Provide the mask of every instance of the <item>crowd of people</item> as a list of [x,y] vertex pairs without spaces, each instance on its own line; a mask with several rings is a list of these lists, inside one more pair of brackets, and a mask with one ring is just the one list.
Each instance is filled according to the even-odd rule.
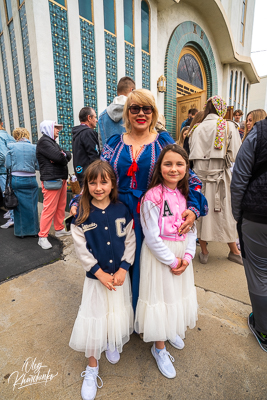
[[[65,215],[68,169],[72,154],[62,148],[55,142],[63,126],[47,119],[40,124],[41,137],[36,146],[31,144],[27,130],[23,128],[16,129],[11,137],[4,129],[0,130],[0,185],[4,193],[7,172],[12,174],[12,187],[18,199],[18,206],[5,214],[9,221],[0,228],[14,227],[15,237],[39,236],[38,244],[45,250],[53,247],[47,238],[53,220],[56,237],[72,234],[76,254],[86,272],[81,303],[68,345],[75,350],[84,352],[88,360],[81,392],[83,400],[94,399],[102,381],[99,375],[99,361],[103,350],[110,364],[118,363],[124,345],[135,330],[145,342],[154,342],[151,351],[161,373],[168,378],[175,378],[174,359],[166,349],[165,342],[177,349],[183,349],[186,328],[194,328],[197,320],[197,300],[192,263],[198,242],[201,248],[198,259],[205,265],[209,259],[208,243],[212,241],[229,244],[229,261],[244,265],[253,310],[248,318],[248,324],[263,350],[267,352],[267,259],[266,255],[267,219],[267,119],[264,110],[249,111],[242,129],[242,110],[234,110],[234,120],[225,120],[227,105],[218,94],[208,99],[203,111],[189,110],[188,117],[182,124],[180,134],[176,143],[166,129],[164,116],[159,114],[154,97],[148,89],[136,89],[132,78],[124,77],[119,81],[117,96],[97,120],[96,111],[90,107],[83,107],[79,114],[80,125],[73,128],[73,160],[74,170],[82,192],[71,200],[70,206],[72,218],[70,231],[66,231],[63,225]],[[43,211],[38,225],[38,185],[34,174],[39,169],[43,198]],[[98,122],[100,136],[94,131]]]

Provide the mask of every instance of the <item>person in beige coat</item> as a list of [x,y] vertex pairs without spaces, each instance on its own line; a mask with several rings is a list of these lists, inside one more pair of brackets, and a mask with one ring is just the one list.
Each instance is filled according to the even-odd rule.
[[235,159],[241,144],[240,136],[235,122],[223,119],[227,110],[226,102],[219,96],[213,96],[207,101],[204,112],[204,117],[202,123],[194,126],[191,132],[189,144],[190,148],[190,154],[189,158],[193,163],[193,170],[202,181],[203,185],[202,190],[203,195],[207,198],[209,206],[209,214],[204,218],[200,218],[197,226],[199,242],[201,247],[201,251],[199,257],[201,263],[206,264],[208,260],[209,253],[207,249],[207,242],[211,241],[227,243],[230,249],[228,260],[242,264],[242,259],[236,244],[237,233],[236,228],[236,223],[233,217],[231,207],[230,184],[232,175],[230,169]]

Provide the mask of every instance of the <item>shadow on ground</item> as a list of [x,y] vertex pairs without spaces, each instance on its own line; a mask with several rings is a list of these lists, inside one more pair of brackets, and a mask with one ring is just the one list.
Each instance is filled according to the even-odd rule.
[[[10,278],[56,261],[60,259],[62,252],[62,243],[56,238],[52,236],[49,236],[49,240],[53,247],[47,250],[43,250],[38,244],[38,238],[32,237],[26,237],[22,239],[14,235],[14,228],[12,227],[6,229],[0,229],[0,244],[1,248],[0,269],[0,282],[4,281]],[[5,212],[1,208],[0,213],[0,225],[3,225],[7,220],[3,218]]]

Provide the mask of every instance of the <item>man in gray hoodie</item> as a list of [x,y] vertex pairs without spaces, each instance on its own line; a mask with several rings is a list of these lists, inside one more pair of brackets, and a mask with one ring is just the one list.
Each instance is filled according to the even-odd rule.
[[119,80],[117,87],[117,95],[114,99],[112,103],[107,107],[107,109],[100,114],[98,122],[102,142],[103,146],[111,136],[115,134],[122,134],[125,130],[122,119],[123,110],[127,97],[131,91],[135,89],[135,83],[133,79],[127,76],[125,76]]

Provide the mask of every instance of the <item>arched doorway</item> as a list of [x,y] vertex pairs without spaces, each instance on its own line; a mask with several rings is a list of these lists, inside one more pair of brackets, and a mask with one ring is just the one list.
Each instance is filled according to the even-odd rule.
[[178,62],[184,48],[189,47],[195,50],[199,57],[204,68],[206,79],[206,83],[207,97],[217,94],[218,90],[216,63],[212,48],[208,38],[203,30],[199,25],[192,21],[185,21],[177,26],[174,30],[170,38],[166,51],[164,72],[167,82],[167,91],[165,92],[164,105],[164,115],[166,119],[166,127],[168,131],[173,137],[175,139],[176,135],[177,117],[177,80]]
[[182,50],[179,57],[177,67],[177,91],[176,95],[177,99],[177,110],[176,114],[177,118],[176,127],[176,138],[178,136],[182,122],[187,118],[189,109],[195,108],[199,110],[203,109],[204,104],[207,98],[207,78],[203,62],[197,50],[189,46],[185,46]]

